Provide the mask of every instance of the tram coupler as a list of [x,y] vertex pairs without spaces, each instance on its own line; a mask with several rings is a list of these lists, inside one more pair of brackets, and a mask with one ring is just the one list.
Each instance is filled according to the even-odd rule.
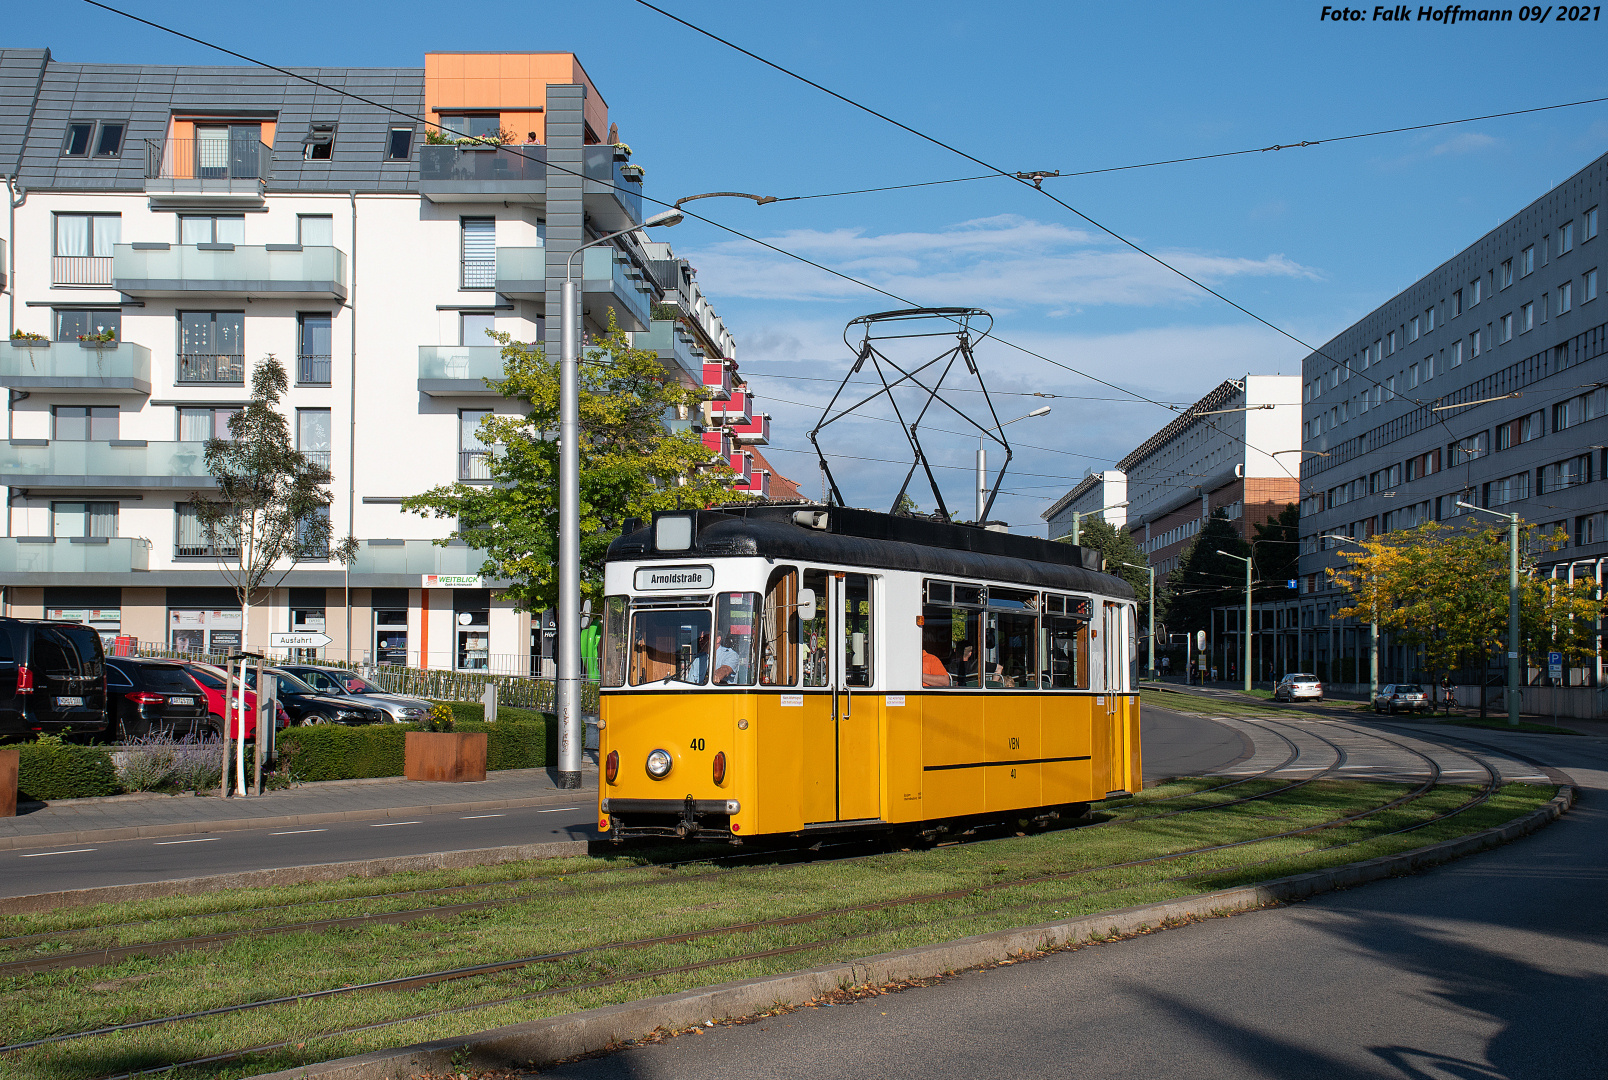
[[682,821],[678,824],[676,829],[678,836],[685,838],[695,836],[699,831],[699,824],[697,818],[697,808],[696,801],[692,795],[688,794],[685,799],[684,804]]

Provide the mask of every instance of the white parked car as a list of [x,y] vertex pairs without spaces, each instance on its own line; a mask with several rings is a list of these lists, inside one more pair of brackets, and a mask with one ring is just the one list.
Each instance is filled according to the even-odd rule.
[[1421,684],[1389,684],[1381,687],[1378,695],[1373,700],[1373,708],[1376,713],[1406,711],[1430,712],[1434,702]]

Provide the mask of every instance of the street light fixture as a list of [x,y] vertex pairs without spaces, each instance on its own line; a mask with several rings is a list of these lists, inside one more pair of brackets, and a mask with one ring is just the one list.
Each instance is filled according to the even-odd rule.
[[[1370,702],[1377,697],[1379,688],[1379,646],[1377,582],[1376,575],[1370,574],[1370,624],[1371,634],[1370,657]],[[1363,546],[1354,538],[1336,534],[1319,534],[1325,538],[1339,540]]]
[[1511,726],[1519,724],[1519,613],[1520,607],[1519,584],[1519,531],[1521,519],[1519,513],[1503,514],[1459,500],[1456,505],[1461,508],[1485,514],[1508,521],[1510,555],[1509,576],[1509,599],[1507,703],[1508,721]]
[[1085,512],[1073,511],[1073,526],[1071,532],[1060,537],[1053,538],[1057,540],[1070,540],[1071,544],[1077,547],[1080,543],[1081,533],[1081,521],[1084,516],[1092,516],[1110,510],[1124,508],[1131,504],[1126,500],[1121,502],[1104,506],[1094,511]]
[[1238,556],[1218,549],[1218,554],[1243,561],[1246,565],[1246,609],[1244,629],[1244,659],[1243,663],[1244,683],[1244,690],[1248,695],[1252,688],[1251,664],[1252,660],[1252,638],[1251,634],[1252,608],[1252,582],[1253,556]]
[[976,462],[977,475],[976,486],[976,521],[979,526],[984,525],[983,518],[987,508],[986,459],[986,450],[983,437],[989,432],[997,430],[1024,419],[1046,415],[1052,411],[1050,406],[1043,406],[1014,419],[983,430],[978,436],[979,440]]
[[681,211],[673,208],[656,213],[638,225],[578,245],[566,260],[566,277],[561,290],[561,336],[559,446],[560,452],[558,554],[558,646],[555,698],[558,726],[558,788],[579,789],[584,738],[580,709],[582,669],[580,654],[580,531],[578,371],[579,310],[578,291],[573,277],[574,259],[580,252],[641,228],[674,226],[685,218]]
[[1149,579],[1148,631],[1149,635],[1148,654],[1148,665],[1151,681],[1156,679],[1155,655],[1155,613],[1154,608],[1155,586],[1155,570],[1152,566],[1122,562],[1123,566],[1148,570]]

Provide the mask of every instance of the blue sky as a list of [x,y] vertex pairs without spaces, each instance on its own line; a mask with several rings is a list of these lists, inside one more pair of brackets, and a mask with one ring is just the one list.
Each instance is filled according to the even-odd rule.
[[[661,6],[926,132],[1010,170],[1084,170],[1363,132],[1608,95],[1604,23],[1463,25],[1319,22],[1322,4],[842,3],[791,5],[665,0]],[[1045,182],[1065,201],[1316,346],[1608,149],[1608,103],[1314,147]],[[276,3],[269,17],[243,5],[131,0],[129,10],[282,65],[417,66],[429,50],[573,50],[583,59],[657,199],[721,189],[787,196],[976,175],[978,167],[760,65],[627,0],[569,4]],[[906,191],[756,206],[731,199],[694,204],[708,216],[921,303],[989,308],[1003,337],[1154,399],[1186,403],[1229,376],[1298,371],[1306,351],[1110,240],[1051,201],[1007,180],[988,180]],[[699,267],[701,282],[737,337],[739,361],[774,422],[772,461],[811,493],[819,489],[806,433],[847,360],[841,333],[850,318],[900,305],[690,220],[659,235]],[[1014,394],[1055,393],[1051,414],[1010,428],[1018,454],[995,515],[1026,528],[1088,468],[1106,466],[1168,421],[1169,413],[1005,348],[982,350],[989,388]],[[218,64],[219,55],[72,0],[14,6],[7,19],[6,44],[50,47],[60,60]],[[897,487],[902,439],[895,425],[866,419],[825,443],[850,503],[881,508]],[[968,506],[974,440],[937,436],[931,448],[951,506]],[[1044,402],[1001,395],[996,407],[1007,420]]]

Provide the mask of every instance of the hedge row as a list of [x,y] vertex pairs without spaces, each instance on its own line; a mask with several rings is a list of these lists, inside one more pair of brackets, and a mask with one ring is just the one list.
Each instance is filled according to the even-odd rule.
[[[278,733],[278,747],[290,776],[297,781],[308,781],[403,776],[406,733],[420,729],[418,725],[383,724],[352,727],[325,725],[294,727]],[[477,703],[451,703],[457,720],[454,731],[487,733],[487,768],[493,770],[546,767],[556,763],[556,725],[549,715],[499,707],[499,721],[492,723],[463,718],[462,712],[482,710]]]
[[123,791],[109,754],[102,749],[68,743],[57,736],[42,736],[35,741],[19,746],[19,799],[44,800],[103,796],[117,794]]

